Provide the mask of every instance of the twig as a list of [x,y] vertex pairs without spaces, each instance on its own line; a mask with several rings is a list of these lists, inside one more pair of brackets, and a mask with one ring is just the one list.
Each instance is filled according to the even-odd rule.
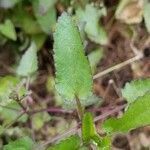
[[120,106],[118,106],[114,109],[107,112],[101,115],[94,118],[94,122],[98,122],[97,121],[105,119],[107,117],[112,114],[117,112],[121,110],[127,106],[128,105],[124,104]]
[[96,79],[105,75],[115,70],[117,70],[123,67],[136,61],[141,59],[142,57],[143,59],[143,55],[144,54],[140,53],[138,55],[121,63],[118,64],[103,71],[93,76],[93,79]]
[[[77,126],[73,128],[72,128],[60,135],[58,135],[55,137],[51,139],[50,139],[46,142],[40,145],[43,147],[47,145],[55,142],[65,138],[71,135],[75,134],[79,132],[81,132],[81,131],[80,127],[81,123],[80,121]],[[114,113],[115,113],[121,110],[126,107],[126,104],[120,106],[118,106],[114,109],[107,112],[101,115],[96,117],[94,120],[94,122],[96,122],[100,120],[102,120]]]

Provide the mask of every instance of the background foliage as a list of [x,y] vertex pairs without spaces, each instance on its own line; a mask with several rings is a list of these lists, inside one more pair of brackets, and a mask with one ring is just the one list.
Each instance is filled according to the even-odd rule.
[[[128,148],[135,149],[139,146],[141,148],[150,148],[150,137],[146,136],[150,129],[146,125],[150,124],[149,116],[150,94],[150,64],[149,60],[150,52],[150,1],[144,0],[76,0],[0,0],[0,149],[8,150],[17,149],[29,150],[32,149],[46,149],[50,150],[61,149],[77,149],[84,150],[97,148],[102,149]],[[92,76],[108,68],[131,58],[140,54],[141,58],[134,62],[130,62],[128,66],[120,67],[119,70],[113,69],[113,71],[92,81]],[[87,106],[85,110],[87,111],[83,116],[82,125],[79,123],[78,116],[75,110],[76,106],[75,98],[80,99],[82,105]],[[70,129],[75,128],[75,134],[79,130],[75,127],[81,127],[83,136],[73,135],[70,137],[60,135]],[[104,117],[106,112],[111,118],[107,120],[107,115],[95,124],[96,117]],[[121,107],[115,114],[109,112]],[[126,144],[120,144],[124,139]],[[54,145],[52,148],[49,143]],[[127,137],[124,133],[128,134]]]

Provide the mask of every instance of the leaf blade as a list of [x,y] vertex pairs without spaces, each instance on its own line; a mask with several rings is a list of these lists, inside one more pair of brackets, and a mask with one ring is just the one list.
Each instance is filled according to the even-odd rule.
[[83,117],[82,122],[82,137],[84,142],[87,143],[91,140],[91,139],[96,133],[96,131],[94,123],[92,114],[90,112],[86,112]]
[[133,103],[132,103],[128,109],[123,116],[123,117],[118,119],[114,118],[109,119],[105,121],[103,125],[103,129],[107,132],[113,133],[117,133],[121,132],[125,133],[133,129],[150,124],[150,117],[149,119],[150,113],[150,92],[149,92],[142,97],[140,97]]
[[80,35],[78,30],[72,19],[67,13],[63,13],[61,17],[59,18],[54,35],[54,53],[55,53],[54,57],[56,70],[56,88],[60,95],[62,95],[65,99],[69,101],[73,100],[76,96],[81,99],[85,99],[87,97],[91,95],[92,87],[92,78],[90,66],[88,61],[84,54],[83,47]]
[[37,54],[37,50],[36,46],[34,42],[32,42],[30,46],[22,57],[19,65],[17,69],[17,74],[21,76],[28,76],[32,74],[37,71],[38,67]]
[[8,20],[5,20],[4,24],[0,24],[0,33],[1,33],[8,38],[14,41],[16,41],[17,37],[14,25],[11,20],[7,19]]
[[48,148],[47,150],[77,150],[80,146],[80,140],[79,136],[75,135],[73,136],[72,136],[67,139],[62,141],[56,145],[53,146]]
[[[85,31],[89,39],[94,42],[100,44],[104,45],[107,44],[108,40],[108,37],[106,32],[103,26],[99,23],[99,18],[100,20],[101,16],[106,14],[106,11],[104,7],[102,8],[104,9],[100,9],[90,4],[87,4],[85,8],[85,10],[79,9],[81,8],[77,9],[76,14],[78,21],[83,24],[84,22],[85,26],[84,31]],[[88,18],[90,17],[91,19]]]
[[146,78],[148,79],[133,80],[132,82],[128,83],[127,82],[125,86],[122,90],[122,94],[125,99],[126,97],[126,101],[127,99],[128,103],[131,103],[135,101],[138,97],[142,96],[147,92],[150,90],[150,78]]
[[31,150],[33,147],[33,141],[28,137],[25,137],[21,138],[15,141],[11,142],[8,144],[4,146],[4,150],[15,150],[17,149],[20,150],[18,149],[23,150]]

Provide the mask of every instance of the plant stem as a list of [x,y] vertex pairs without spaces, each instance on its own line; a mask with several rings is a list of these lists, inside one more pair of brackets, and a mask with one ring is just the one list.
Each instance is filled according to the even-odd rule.
[[80,120],[82,120],[82,119],[84,112],[83,108],[80,101],[78,97],[76,95],[76,99],[77,109],[78,115]]

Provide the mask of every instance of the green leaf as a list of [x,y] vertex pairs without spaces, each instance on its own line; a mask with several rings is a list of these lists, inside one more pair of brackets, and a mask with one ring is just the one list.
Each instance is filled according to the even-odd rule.
[[110,146],[110,139],[111,138],[107,137],[102,138],[97,134],[95,126],[93,119],[93,117],[91,113],[88,112],[84,114],[82,122],[82,136],[83,142],[87,144],[91,142],[94,142],[92,143],[96,144],[97,148],[104,150],[109,150]]
[[130,83],[127,83],[123,89],[122,90],[122,94],[125,99],[126,97],[126,101],[127,99],[128,103],[131,103],[135,101],[138,97],[143,96],[146,92],[150,91],[150,78],[145,79],[135,80]]
[[0,24],[0,33],[1,33],[8,38],[15,41],[17,37],[15,30],[15,28],[12,22],[10,22],[12,21],[8,19],[6,20],[5,20],[4,24]]
[[98,8],[93,6],[94,5],[88,4],[87,3],[85,10],[84,10],[80,8],[77,9],[76,14],[78,20],[80,24],[83,23],[85,24],[85,28],[84,29],[89,39],[99,44],[105,44],[103,45],[107,44],[108,40],[107,34],[105,30],[99,22],[100,19],[103,14],[104,16],[106,12],[105,8],[101,9]]
[[89,112],[88,112],[84,114],[82,121],[82,137],[84,142],[86,143],[90,142],[91,138],[96,134],[95,124],[94,123],[92,114]]
[[145,24],[148,32],[150,33],[150,18],[149,20],[150,16],[150,2],[148,2],[144,4],[144,11],[143,12]]
[[55,55],[54,56],[56,72],[56,88],[59,93],[66,100],[66,104],[70,102],[71,105],[76,102],[73,100],[77,97],[80,99],[82,104],[86,104],[86,97],[91,96],[92,86],[92,80],[91,69],[88,61],[84,53],[84,50],[79,32],[71,17],[66,13],[63,13],[61,17],[58,20],[57,26],[56,27],[56,31],[54,35],[54,51]]
[[[0,114],[2,120],[3,118],[3,126],[4,126],[10,123],[11,122],[12,122],[19,116],[22,109],[16,101],[11,101],[10,103],[5,106],[9,108],[2,108],[4,109],[0,110]],[[26,122],[28,117],[27,114],[24,114],[22,117],[17,120],[17,122],[21,122],[25,123]],[[7,109],[10,108],[16,109],[17,110]]]
[[103,56],[103,50],[102,49],[98,49],[94,51],[92,51],[88,56],[88,60],[89,58],[90,65],[92,69],[92,73],[94,74],[96,70],[96,67],[99,62]]
[[111,148],[111,138],[108,136],[101,138],[100,144],[98,146],[99,150],[110,150]]
[[26,11],[24,7],[15,7],[15,9],[13,9],[13,11],[11,15],[12,15],[11,17],[15,25],[17,25],[17,27],[19,27],[26,33],[31,35],[35,34],[39,34],[43,32],[42,31],[38,23],[35,19],[34,16],[32,16],[27,10]]
[[47,150],[78,150],[80,146],[80,137],[76,135],[75,135],[73,136],[72,136],[67,139],[62,141],[58,144],[48,148]]
[[42,47],[47,37],[44,33],[42,34],[36,34],[32,35],[32,39],[35,43],[38,50],[40,50]]
[[[7,76],[3,77],[0,77],[0,105],[5,106],[13,100],[9,98],[9,96],[14,89],[14,86],[15,88],[18,82],[19,84],[19,79],[17,77],[13,76]],[[2,109],[0,106],[0,110]]]
[[114,118],[109,119],[105,121],[103,125],[103,129],[107,132],[110,132],[111,134],[116,133],[122,132],[125,133],[131,130],[142,126],[149,125],[150,123],[150,91],[148,93],[143,96],[138,98],[135,102],[130,105],[128,109],[124,114],[123,117],[118,119]]
[[38,130],[43,127],[44,123],[49,121],[51,119],[50,115],[46,112],[39,112],[41,113],[37,113],[32,116],[32,120],[33,124],[32,122],[33,126],[33,129]]
[[21,138],[15,141],[11,142],[7,145],[4,146],[4,150],[29,150],[33,149],[33,141],[28,137],[24,137],[22,138]]
[[56,1],[51,1],[45,0],[47,1],[38,0],[34,0],[33,2],[32,0],[33,8],[34,12],[37,19],[37,21],[41,27],[41,28],[44,32],[48,34],[51,33],[52,29],[53,29],[55,24],[56,24],[56,8],[55,10],[54,5]]
[[22,58],[18,67],[17,70],[18,75],[23,76],[28,76],[36,72],[38,68],[37,54],[37,50],[36,46],[34,42],[32,42],[30,46],[22,57]]
[[81,147],[77,150],[90,150],[86,147]]

